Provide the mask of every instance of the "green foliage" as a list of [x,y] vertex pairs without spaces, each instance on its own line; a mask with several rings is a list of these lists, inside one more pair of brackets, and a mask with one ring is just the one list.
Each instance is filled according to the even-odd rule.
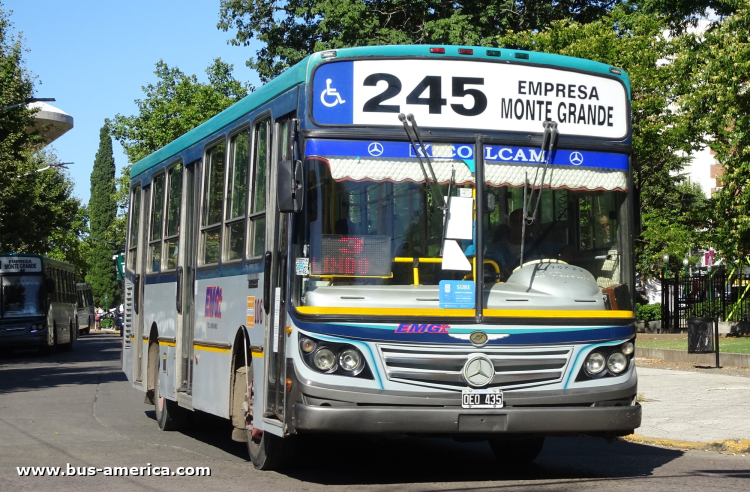
[[662,307],[661,304],[636,304],[636,319],[639,320],[648,322],[651,321],[661,320],[661,311]]
[[552,2],[541,0],[499,0],[446,2],[439,0],[259,0],[221,0],[218,27],[224,31],[235,30],[235,37],[228,43],[239,46],[248,46],[254,37],[264,44],[248,62],[248,66],[257,70],[262,81],[266,82],[315,51],[357,46],[432,43],[439,44],[497,46],[495,35],[514,30],[539,30],[556,20],[569,19],[584,24],[600,17],[621,0]]
[[[171,68],[161,60],[156,64],[157,83],[142,87],[145,97],[135,101],[139,114],[130,116],[117,115],[112,122],[112,136],[122,144],[131,164],[137,162],[222,111],[248,94],[252,87],[235,80],[232,74],[233,67],[217,58],[207,69],[208,83],[199,82],[195,75],[187,76],[176,67]],[[128,175],[127,169],[122,173]]]
[[111,306],[119,303],[120,294],[117,287],[114,264],[112,258],[116,248],[114,244],[114,227],[117,214],[117,199],[115,183],[115,164],[108,122],[100,129],[100,142],[91,175],[91,192],[88,210],[90,214],[90,240],[88,256],[88,269],[86,277],[86,281],[91,284],[95,304],[101,306],[105,305],[105,295]]
[[750,250],[750,190],[747,185],[750,180],[750,94],[748,87],[750,83],[750,7],[747,2],[727,1],[727,5],[738,7],[734,14],[715,22],[703,34],[689,34],[682,37],[682,55],[677,61],[691,74],[679,102],[691,120],[692,124],[705,132],[707,142],[726,170],[720,181],[724,188],[716,195],[715,221],[714,226],[716,232],[713,241],[721,256],[731,262],[748,254]]
[[58,168],[34,172],[58,161],[53,152],[39,151],[42,144],[41,138],[30,130],[34,128],[33,110],[29,110],[23,102],[34,95],[34,77],[27,71],[23,57],[25,51],[21,37],[12,35],[12,24],[6,11],[0,8],[0,250],[10,252],[25,252],[46,254],[65,261],[75,261],[81,236],[85,228],[85,214],[81,216],[80,201],[72,196],[73,184],[66,173]]

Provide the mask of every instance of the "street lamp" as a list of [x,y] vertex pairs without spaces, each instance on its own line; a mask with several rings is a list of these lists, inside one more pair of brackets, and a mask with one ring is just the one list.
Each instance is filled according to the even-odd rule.
[[32,174],[47,170],[48,169],[55,167],[60,167],[66,169],[67,169],[66,165],[71,165],[75,163],[73,162],[64,162],[62,163],[53,163],[43,168],[41,168],[31,172],[16,176],[16,179],[31,175]]
[[668,272],[669,254],[667,253],[665,253],[662,258],[664,265],[664,269],[665,273],[664,278],[667,279],[668,279]]
[[4,107],[0,109],[0,111],[4,111],[25,105],[36,102],[52,102],[56,101],[55,98],[26,98],[23,102]]

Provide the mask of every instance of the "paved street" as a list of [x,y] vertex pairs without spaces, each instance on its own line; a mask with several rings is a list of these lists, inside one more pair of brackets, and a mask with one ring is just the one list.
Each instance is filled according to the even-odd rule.
[[[119,370],[120,344],[116,335],[98,335],[81,338],[72,352],[43,357],[32,352],[0,356],[0,490],[66,490],[108,492],[131,490],[197,491],[216,490],[394,490],[573,490],[605,488],[615,490],[679,490],[709,488],[716,490],[746,490],[750,472],[750,457],[732,456],[711,452],[681,451],[619,441],[611,442],[586,437],[549,439],[538,461],[529,467],[509,469],[496,462],[485,443],[460,443],[445,439],[413,439],[385,440],[320,438],[306,441],[298,468],[282,473],[258,472],[246,461],[244,444],[231,442],[228,429],[222,423],[203,418],[201,430],[181,432],[160,432],[153,418],[152,408],[143,404],[143,394],[131,388]],[[76,467],[154,466],[163,467],[211,467],[211,477],[105,477],[19,477],[16,466],[70,466]]]

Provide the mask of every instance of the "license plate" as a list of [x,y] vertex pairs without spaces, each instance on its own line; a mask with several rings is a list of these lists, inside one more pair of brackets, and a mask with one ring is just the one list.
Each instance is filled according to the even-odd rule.
[[466,389],[462,390],[462,408],[501,408],[504,406],[503,395],[502,391],[498,389]]

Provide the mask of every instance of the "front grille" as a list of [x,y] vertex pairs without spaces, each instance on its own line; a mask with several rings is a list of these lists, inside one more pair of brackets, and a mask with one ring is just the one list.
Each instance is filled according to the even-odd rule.
[[469,386],[462,375],[462,369],[471,356],[479,354],[487,356],[493,363],[496,375],[486,387],[497,387],[505,389],[536,386],[561,381],[574,348],[568,346],[538,347],[488,347],[478,348],[472,347],[460,348],[441,346],[409,346],[380,344],[378,348],[389,380],[442,388],[460,388]]

